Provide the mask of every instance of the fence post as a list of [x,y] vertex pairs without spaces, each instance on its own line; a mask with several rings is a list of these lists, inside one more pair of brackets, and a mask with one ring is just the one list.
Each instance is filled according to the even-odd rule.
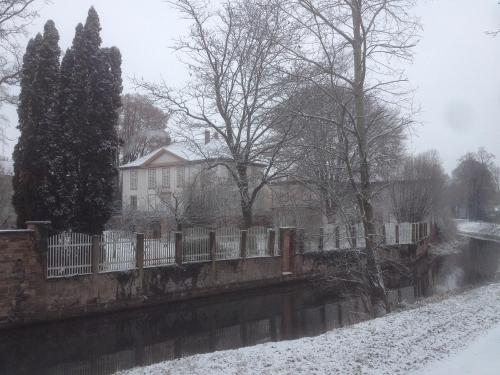
[[97,274],[99,273],[100,253],[100,242],[101,236],[99,235],[93,235],[92,237],[91,250],[91,266],[92,272],[93,274]]
[[336,226],[335,229],[335,248],[338,249],[340,248],[340,231],[338,226]]
[[387,245],[387,237],[386,228],[385,224],[382,224],[382,236],[383,234],[382,243],[385,243],[383,244]]
[[175,232],[175,261],[178,266],[182,265],[182,259],[183,255],[182,242],[183,244],[182,237],[182,232]]
[[211,262],[215,262],[216,258],[216,232],[212,230],[212,231],[209,232],[209,244],[210,260]]
[[140,270],[141,272],[144,266],[144,234],[142,233],[136,233],[136,267]]
[[396,224],[395,227],[396,244],[399,244],[400,241],[399,240],[400,235],[399,230],[399,224]]
[[241,230],[240,239],[240,256],[242,259],[246,259],[247,255],[247,237],[248,231],[246,230]]
[[324,229],[325,228],[321,227],[319,229],[319,238],[318,249],[319,251],[323,251],[324,249]]
[[275,237],[276,233],[275,230],[271,229],[269,230],[268,243],[268,255],[270,256],[274,256],[275,250]]
[[293,268],[295,251],[296,231],[296,228],[280,228],[280,240],[281,238],[280,244],[282,247],[281,255],[282,253],[282,272],[288,273],[292,272]]
[[353,248],[356,249],[357,247],[357,233],[356,229],[357,229],[355,225],[350,225],[351,229],[352,243]]

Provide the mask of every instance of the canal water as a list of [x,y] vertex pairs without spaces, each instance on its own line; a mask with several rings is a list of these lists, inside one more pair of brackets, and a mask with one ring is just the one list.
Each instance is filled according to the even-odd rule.
[[[0,375],[32,374],[43,375],[73,374],[106,375],[116,371],[196,354],[255,345],[271,341],[289,340],[306,336],[315,336],[327,331],[353,324],[371,318],[361,297],[326,292],[319,284],[307,283],[220,296],[172,306],[167,305],[83,319],[74,319],[56,323],[35,325],[0,332]],[[436,288],[436,280],[440,280],[439,271],[446,268],[446,263],[433,263],[422,266],[427,270],[407,279],[406,286],[400,285],[388,294],[394,304],[401,302],[413,303],[418,296],[431,294]],[[458,285],[447,285],[448,290],[454,288]]]

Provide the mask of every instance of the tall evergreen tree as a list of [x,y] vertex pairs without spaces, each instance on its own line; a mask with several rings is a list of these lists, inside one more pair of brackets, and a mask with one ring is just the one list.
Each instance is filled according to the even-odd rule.
[[121,89],[121,57],[118,48],[100,49],[101,42],[99,18],[94,8],[90,8],[85,25],[78,24],[71,49],[64,56],[61,68],[60,118],[65,134],[66,149],[63,155],[67,178],[65,184],[67,207],[71,207],[71,217],[69,222],[72,229],[89,233],[98,233],[103,230],[104,225],[111,215],[113,196],[117,178],[116,156],[118,148],[118,140],[116,129]]
[[24,227],[25,220],[57,220],[58,213],[55,209],[57,198],[57,179],[52,165],[57,149],[58,118],[57,114],[58,102],[59,68],[60,49],[58,45],[59,35],[53,21],[49,21],[45,24],[43,36],[39,34],[29,42],[23,61],[23,67],[21,77],[21,90],[18,109],[20,137],[14,151],[14,174],[13,183],[14,191],[13,202],[18,218],[17,223],[19,227]]

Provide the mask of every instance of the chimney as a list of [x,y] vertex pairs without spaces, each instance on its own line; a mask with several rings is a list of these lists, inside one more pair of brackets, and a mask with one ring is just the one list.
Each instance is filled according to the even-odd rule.
[[210,141],[210,132],[209,130],[205,130],[205,144],[208,144]]

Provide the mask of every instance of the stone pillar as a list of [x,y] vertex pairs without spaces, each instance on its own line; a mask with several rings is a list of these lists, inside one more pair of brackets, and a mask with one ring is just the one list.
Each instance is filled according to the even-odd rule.
[[142,233],[136,233],[136,267],[141,273],[144,267],[144,234]]
[[241,230],[240,239],[240,256],[242,259],[246,259],[247,255],[247,235],[248,231],[246,230]]
[[101,236],[99,235],[93,235],[92,238],[91,259],[91,263],[92,273],[94,274],[98,274],[99,272],[100,254],[101,256],[100,248],[100,244]]
[[280,244],[282,247],[281,251],[282,257],[282,273],[291,273],[293,269],[293,265],[295,252],[295,244],[296,228],[280,228],[280,235],[281,239]]
[[338,226],[336,226],[335,229],[335,248],[338,249],[340,248],[340,231]]
[[32,230],[34,232],[35,244],[35,250],[39,253],[46,253],[47,249],[47,240],[49,236],[51,229],[51,221],[28,221],[24,224],[26,224],[28,230]]
[[216,232],[212,230],[212,231],[209,232],[209,243],[210,259],[212,263],[214,263],[216,259]]
[[183,241],[182,240],[182,232],[176,232],[175,235],[175,261],[178,266],[182,265],[183,252],[182,245]]
[[319,229],[319,236],[318,249],[319,251],[323,251],[324,249],[324,229],[325,228],[321,227]]
[[48,239],[51,229],[51,221],[27,221],[26,224],[28,230],[32,230],[34,238],[33,247],[38,261],[45,276],[47,276],[47,261]]
[[275,230],[271,229],[270,231],[269,229],[268,244],[268,255],[273,257],[275,252],[275,238],[276,234]]

